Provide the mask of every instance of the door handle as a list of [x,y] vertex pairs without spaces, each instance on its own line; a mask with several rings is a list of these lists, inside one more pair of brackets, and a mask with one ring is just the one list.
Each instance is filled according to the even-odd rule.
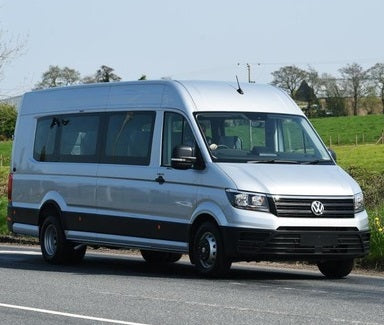
[[160,176],[159,176],[154,180],[160,184],[162,184],[166,181],[165,180],[161,174]]

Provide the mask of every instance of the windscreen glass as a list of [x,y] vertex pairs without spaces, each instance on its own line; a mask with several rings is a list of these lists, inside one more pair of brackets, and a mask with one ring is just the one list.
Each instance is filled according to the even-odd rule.
[[315,164],[334,164],[327,150],[324,146],[306,119],[302,116],[278,114],[256,113],[239,113],[216,112],[212,113],[200,113],[196,114],[197,121],[213,160],[219,162],[282,163]]

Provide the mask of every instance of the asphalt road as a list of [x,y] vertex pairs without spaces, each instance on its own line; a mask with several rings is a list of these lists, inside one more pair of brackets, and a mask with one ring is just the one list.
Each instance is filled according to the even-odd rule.
[[270,268],[256,266],[233,265],[229,278],[216,280],[199,278],[195,273],[193,267],[185,260],[169,266],[154,267],[144,262],[139,256],[117,255],[107,255],[94,250],[87,254],[83,263],[76,266],[52,266],[43,261],[38,248],[0,245],[0,324],[170,324],[360,324],[384,324],[384,277],[352,274],[348,278],[340,280],[327,280],[318,271]]

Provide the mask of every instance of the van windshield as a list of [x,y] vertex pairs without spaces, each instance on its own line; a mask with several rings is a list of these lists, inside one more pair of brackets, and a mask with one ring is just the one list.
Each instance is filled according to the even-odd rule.
[[303,116],[279,114],[247,112],[242,113],[224,112],[205,112],[196,114],[196,119],[213,160],[217,162],[237,162],[260,163],[313,164],[334,164],[328,152],[307,120]]

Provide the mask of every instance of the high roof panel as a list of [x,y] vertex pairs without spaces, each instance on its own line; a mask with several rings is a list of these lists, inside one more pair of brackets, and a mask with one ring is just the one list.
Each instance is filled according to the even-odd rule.
[[245,83],[241,84],[242,94],[237,91],[238,87],[237,83],[209,81],[184,81],[161,80],[157,81],[146,81],[124,82],[84,85],[56,88],[26,93],[23,100],[23,106],[20,114],[39,114],[59,112],[72,112],[82,110],[86,111],[131,108],[175,108],[185,111],[189,114],[195,111],[252,111],[297,114],[303,115],[303,113],[286,93],[275,87],[268,85],[249,84]]

